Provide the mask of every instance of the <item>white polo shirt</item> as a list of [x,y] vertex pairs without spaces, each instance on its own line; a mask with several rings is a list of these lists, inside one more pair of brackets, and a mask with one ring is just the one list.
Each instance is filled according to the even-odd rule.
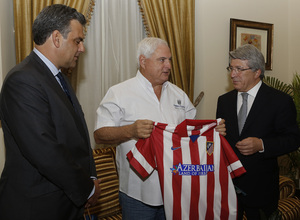
[[[101,102],[97,110],[97,117],[95,129],[96,130],[102,127],[122,126],[134,123],[137,119],[146,119],[158,122],[173,124],[178,124],[187,119],[194,119],[196,114],[196,110],[186,94],[180,88],[169,82],[163,84],[160,100],[160,102],[155,94],[151,84],[138,70],[136,77],[130,79],[114,86],[110,88]],[[136,140],[131,140],[118,145],[116,158],[120,184],[120,191],[131,197],[141,201],[147,204],[156,206],[163,204],[158,175],[156,170],[144,181],[131,169],[128,161],[126,155],[136,144]]]

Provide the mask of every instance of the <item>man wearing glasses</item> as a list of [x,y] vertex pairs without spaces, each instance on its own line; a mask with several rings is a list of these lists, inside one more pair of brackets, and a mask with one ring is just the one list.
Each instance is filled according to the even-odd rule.
[[265,63],[263,55],[257,48],[252,45],[247,44],[242,46],[235,50],[230,52],[230,65],[227,69],[230,73],[231,80],[235,89],[219,97],[217,108],[217,118],[224,118],[226,122],[227,133],[226,138],[244,166],[247,172],[242,176],[233,180],[237,190],[238,204],[238,219],[242,219],[244,212],[248,220],[257,220],[274,215],[278,214],[277,210],[279,194],[279,171],[277,161],[278,156],[294,151],[300,146],[300,135],[296,120],[296,109],[291,97],[266,85],[262,81],[265,69]]

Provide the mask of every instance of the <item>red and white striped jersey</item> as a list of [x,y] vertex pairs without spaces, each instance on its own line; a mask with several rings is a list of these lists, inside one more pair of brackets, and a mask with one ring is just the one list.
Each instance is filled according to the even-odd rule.
[[219,219],[223,220],[228,219],[236,220],[237,210],[237,200],[232,178],[239,176],[246,171],[225,138],[218,133],[214,129],[218,122],[217,120],[186,120],[177,126],[160,123],[156,123],[152,133],[150,137],[146,139],[140,139],[132,150],[127,155],[130,163],[143,178],[147,178],[155,168],[157,169],[159,176],[165,211],[167,219]]

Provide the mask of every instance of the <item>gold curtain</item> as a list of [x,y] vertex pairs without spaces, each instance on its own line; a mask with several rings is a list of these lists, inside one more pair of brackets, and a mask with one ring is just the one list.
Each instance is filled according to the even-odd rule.
[[168,41],[172,55],[172,68],[170,80],[172,82],[184,90],[192,101],[193,100],[194,86],[194,43],[195,29],[194,25],[195,23],[194,19],[195,15],[195,0],[138,0],[147,36],[158,37]]
[[87,20],[87,24],[89,23],[91,16],[94,4],[94,0],[14,0],[14,12],[15,34],[16,60],[17,63],[21,62],[32,50],[34,46],[32,35],[32,25],[34,20],[40,11],[45,7],[54,4],[64,4],[77,9],[80,12],[85,15]]

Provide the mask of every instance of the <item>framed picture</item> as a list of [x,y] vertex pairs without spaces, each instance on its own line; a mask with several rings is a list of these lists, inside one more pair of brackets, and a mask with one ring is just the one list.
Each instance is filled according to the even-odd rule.
[[252,44],[258,48],[262,53],[264,55],[266,64],[265,65],[265,70],[272,70],[272,65],[273,43],[273,24],[250,21],[236,19],[230,18],[230,51],[231,51],[245,44]]

